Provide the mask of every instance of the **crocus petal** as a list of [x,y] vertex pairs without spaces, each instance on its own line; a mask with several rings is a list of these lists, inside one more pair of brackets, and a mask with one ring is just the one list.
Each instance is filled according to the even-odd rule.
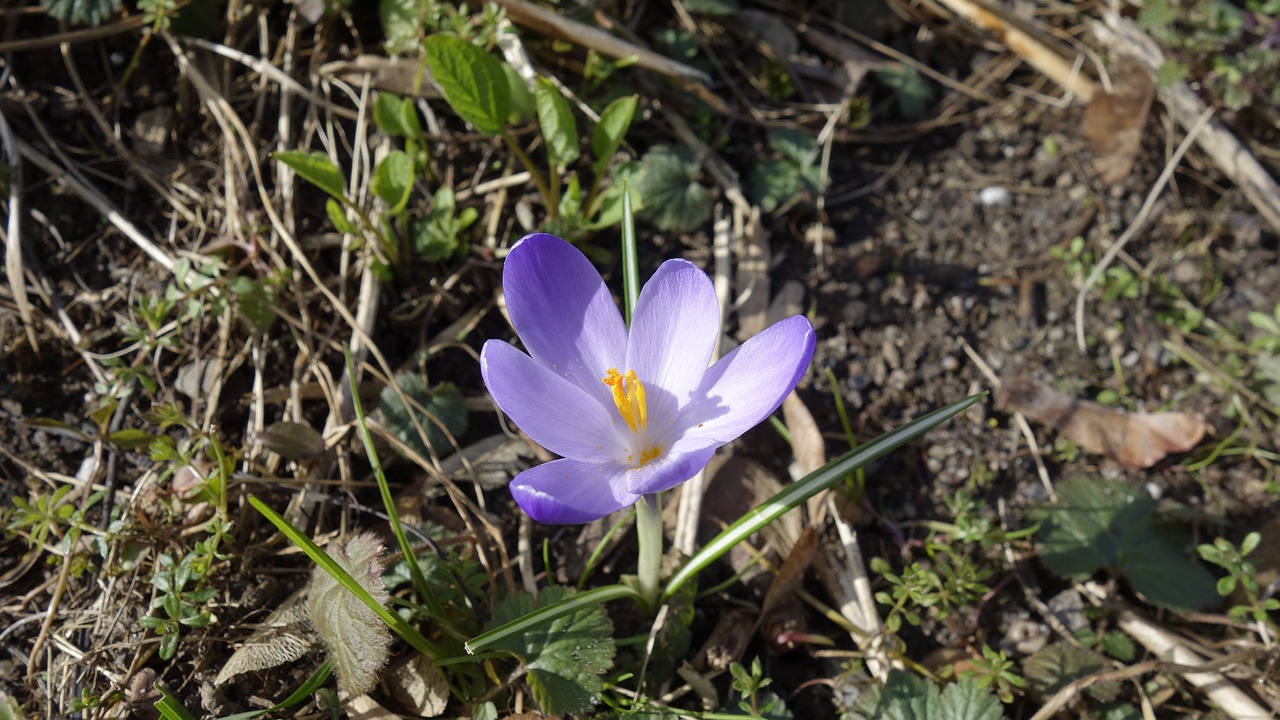
[[699,447],[683,452],[680,444],[678,444],[658,458],[640,467],[627,472],[626,477],[625,490],[640,495],[660,492],[676,486],[691,478],[708,463],[717,446],[708,446],[704,443]]
[[809,365],[815,348],[815,334],[809,322],[803,316],[794,316],[775,324],[753,337],[721,359],[708,370],[694,400],[683,412],[680,422],[686,429],[684,437],[690,440],[704,439],[723,444],[731,441],[769,416],[795,386]]
[[590,393],[608,397],[602,381],[608,370],[625,359],[627,333],[622,318],[600,275],[582,253],[566,242],[550,234],[533,234],[525,237],[510,249],[504,265],[503,282],[507,307],[516,331],[533,358]]
[[536,466],[517,475],[510,484],[511,493],[520,507],[533,519],[544,524],[580,524],[590,522],[635,503],[641,497],[624,489],[625,467],[615,464],[586,463],[575,460],[561,459]]
[[619,435],[613,427],[619,422],[616,412],[610,412],[599,401],[572,382],[556,374],[509,344],[495,340],[485,342],[481,355],[481,369],[485,384],[497,404],[531,438],[550,451],[566,457],[589,462],[605,462],[619,456]]
[[661,265],[640,293],[632,320],[627,351],[627,367],[635,371],[646,385],[650,417],[674,418],[678,409],[688,402],[702,380],[717,340],[720,322],[719,309],[712,281],[701,268],[685,260],[669,260]]

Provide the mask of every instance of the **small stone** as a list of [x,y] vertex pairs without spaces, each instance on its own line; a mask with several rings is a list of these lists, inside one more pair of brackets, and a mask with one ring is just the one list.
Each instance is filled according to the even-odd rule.
[[952,355],[945,355],[941,361],[941,366],[944,371],[948,373],[954,373],[959,369],[960,364],[957,358]]
[[1010,205],[1012,201],[1012,195],[1006,188],[998,186],[990,186],[982,189],[979,194],[980,203],[985,207],[1005,207]]

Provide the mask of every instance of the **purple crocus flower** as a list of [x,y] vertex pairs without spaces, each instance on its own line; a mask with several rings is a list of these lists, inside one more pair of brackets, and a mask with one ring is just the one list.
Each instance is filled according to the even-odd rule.
[[640,292],[629,331],[600,275],[580,251],[552,234],[531,234],[512,247],[505,262],[503,283],[509,316],[529,355],[502,341],[486,341],[481,354],[482,377],[495,402],[532,439],[562,458],[522,471],[509,486],[516,501],[534,520],[549,524],[586,523],[688,480],[707,463],[714,451],[765,419],[778,407],[808,367],[815,347],[815,334],[807,319],[799,315],[778,322],[708,367],[719,334],[719,308],[711,280],[699,267],[683,259],[664,262]]

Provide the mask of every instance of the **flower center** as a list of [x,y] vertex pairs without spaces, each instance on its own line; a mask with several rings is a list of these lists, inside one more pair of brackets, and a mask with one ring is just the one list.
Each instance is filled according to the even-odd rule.
[[643,429],[647,429],[647,408],[644,387],[633,370],[627,370],[625,377],[615,368],[610,368],[602,382],[610,387],[615,405],[620,415],[633,433],[638,433]]
[[[642,431],[647,430],[647,408],[645,388],[633,370],[628,370],[624,375],[615,368],[610,368],[602,381],[610,387],[615,405],[621,417],[633,433],[641,436],[640,441],[644,442]],[[628,449],[626,459],[627,463],[634,463],[635,468],[641,467],[662,455],[662,450],[658,445],[654,444],[641,451],[637,457],[632,450]]]

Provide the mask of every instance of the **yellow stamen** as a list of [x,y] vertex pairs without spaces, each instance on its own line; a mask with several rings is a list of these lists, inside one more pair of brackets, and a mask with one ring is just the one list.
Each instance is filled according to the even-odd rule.
[[615,368],[610,368],[602,382],[611,388],[614,402],[621,416],[634,434],[647,427],[647,406],[644,387],[633,370],[628,370],[625,377]]
[[656,445],[646,450],[643,451],[640,456],[640,461],[639,465],[642,466],[650,461],[655,459],[661,455],[661,449]]

